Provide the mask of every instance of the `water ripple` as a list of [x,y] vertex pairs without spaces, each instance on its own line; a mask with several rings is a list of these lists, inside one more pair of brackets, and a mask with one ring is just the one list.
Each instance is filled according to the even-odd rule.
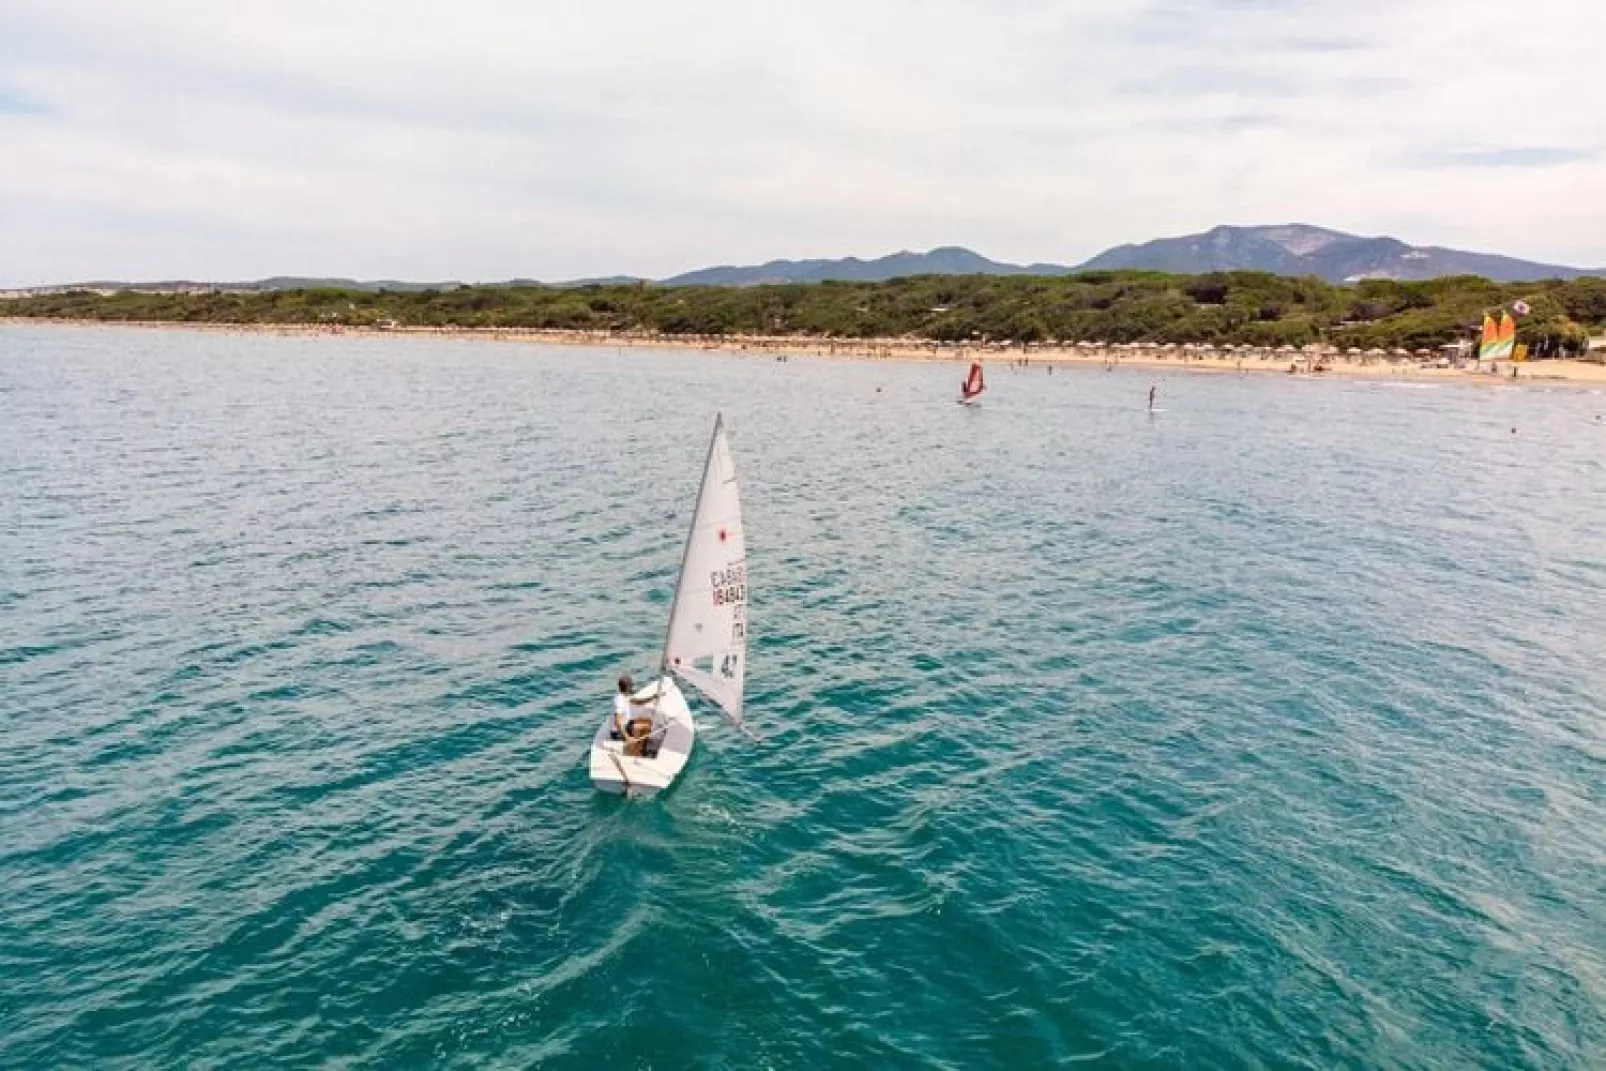
[[[1592,1067],[1606,1048],[1606,662],[1606,505],[1589,395],[1172,375],[1164,419],[1143,414],[1147,377],[998,368],[984,408],[951,405],[953,368],[386,340],[10,328],[0,332],[0,878],[0,1065],[20,1066],[256,1064],[658,1066],[1241,1066]],[[749,510],[755,632],[748,704],[765,742],[749,746],[712,715],[684,782],[652,805],[626,805],[590,791],[581,756],[616,672],[646,670],[658,646],[708,421],[722,407],[732,427]]]

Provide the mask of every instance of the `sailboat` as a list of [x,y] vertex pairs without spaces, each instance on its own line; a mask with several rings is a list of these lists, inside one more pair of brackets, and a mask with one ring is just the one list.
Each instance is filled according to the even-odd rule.
[[1502,310],[1498,326],[1493,318],[1486,313],[1483,322],[1480,345],[1477,357],[1480,362],[1510,359],[1514,356],[1516,332],[1516,322],[1509,311]]
[[962,384],[960,396],[958,400],[960,404],[976,404],[975,400],[985,389],[985,383],[981,363],[977,361],[972,361],[968,375]]
[[633,698],[652,701],[652,728],[640,755],[627,755],[610,712],[594,737],[589,756],[590,779],[599,790],[634,797],[650,796],[668,787],[688,763],[698,728],[676,678],[704,694],[742,731],[748,734],[743,715],[747,628],[747,580],[744,532],[735,469],[721,415],[716,419],[669,616],[658,680],[638,690]]
[[1509,311],[1503,310],[1497,336],[1497,359],[1508,360],[1512,358],[1516,343],[1516,322]]

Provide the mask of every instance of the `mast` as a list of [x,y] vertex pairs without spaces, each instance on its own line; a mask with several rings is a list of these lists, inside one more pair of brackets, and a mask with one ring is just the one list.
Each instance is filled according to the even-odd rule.
[[[690,527],[685,541],[681,563],[676,578],[670,613],[667,618],[666,633],[660,659],[660,678],[669,673],[669,639],[679,602],[682,583],[702,505],[704,488],[707,482],[707,475],[723,424],[722,412],[718,412],[705,459],[705,465],[699,480],[697,497],[694,507]],[[656,719],[657,702],[655,698],[654,715]],[[661,699],[662,691],[661,685],[657,696]]]

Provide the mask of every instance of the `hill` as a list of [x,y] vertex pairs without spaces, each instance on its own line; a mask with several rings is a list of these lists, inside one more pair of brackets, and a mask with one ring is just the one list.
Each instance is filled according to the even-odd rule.
[[897,278],[925,275],[1060,275],[1070,272],[1068,267],[1049,264],[1017,265],[993,261],[968,249],[952,246],[935,248],[925,253],[902,251],[869,261],[853,257],[839,259],[777,260],[754,266],[725,265],[696,270],[662,280],[664,286],[741,286],[828,281],[877,282]]
[[1184,274],[1218,271],[1262,271],[1291,276],[1312,275],[1337,284],[1365,279],[1420,280],[1474,274],[1500,283],[1551,278],[1569,279],[1602,273],[1502,256],[1435,247],[1416,247],[1391,237],[1363,237],[1303,224],[1249,227],[1220,226],[1203,233],[1114,247],[1080,265],[1077,270],[1150,270]]
[[1421,280],[1471,274],[1502,282],[1552,278],[1569,279],[1605,273],[1441,247],[1417,247],[1391,237],[1363,237],[1302,223],[1268,226],[1220,226],[1203,233],[1114,247],[1076,266],[1041,263],[1021,265],[995,261],[962,247],[942,247],[923,253],[905,251],[870,260],[856,258],[771,261],[760,265],[725,265],[688,272],[662,281],[662,285],[744,286],[827,281],[872,282],[923,275],[1063,275],[1086,271],[1141,270],[1192,275],[1217,271],[1258,271],[1287,276],[1314,276],[1336,284],[1369,279]]
[[[1499,283],[1606,276],[1606,269],[1590,270],[1433,246],[1414,246],[1392,237],[1364,237],[1302,223],[1268,226],[1218,226],[1206,232],[1113,247],[1076,266],[1047,263],[1017,264],[995,261],[964,247],[946,246],[923,252],[903,251],[868,260],[855,257],[772,261],[756,265],[723,265],[693,270],[655,282],[624,274],[547,283],[522,278],[477,286],[570,288],[640,284],[673,287],[739,287],[826,282],[877,282],[922,276],[1058,276],[1101,271],[1154,271],[1180,275],[1249,271],[1292,277],[1312,276],[1338,285],[1369,279],[1416,281],[1459,276],[1478,276]],[[455,281],[422,283],[397,280],[365,280],[281,276],[245,282],[170,281],[147,283],[107,281],[34,288],[30,292],[44,294],[79,290],[159,293],[217,291],[253,293],[313,289],[377,292],[447,291],[471,285]]]

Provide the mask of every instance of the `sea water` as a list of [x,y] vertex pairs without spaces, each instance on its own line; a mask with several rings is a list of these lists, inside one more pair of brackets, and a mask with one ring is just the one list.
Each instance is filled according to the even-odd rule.
[[[1601,1067],[1606,1048],[1606,396],[1561,390],[991,366],[982,407],[954,405],[963,364],[828,361],[427,340],[12,327],[0,330],[0,1066],[1022,1067],[1090,1059],[1105,1066]],[[701,703],[699,751],[675,790],[646,804],[596,794],[583,755],[619,673],[653,668],[709,430],[724,410],[746,502],[751,582],[750,743]]]

